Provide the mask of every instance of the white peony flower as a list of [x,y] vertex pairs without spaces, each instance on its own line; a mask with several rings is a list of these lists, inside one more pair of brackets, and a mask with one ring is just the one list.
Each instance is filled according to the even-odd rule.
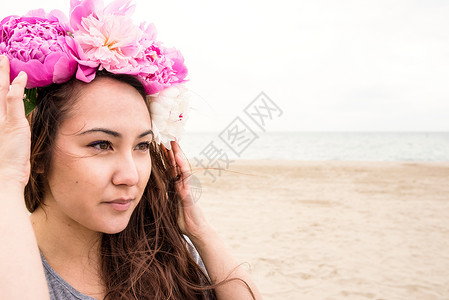
[[183,84],[178,84],[167,88],[154,95],[148,96],[150,101],[150,110],[155,141],[159,144],[163,144],[167,149],[171,149],[170,141],[179,140],[184,131],[185,124],[188,118],[189,102],[189,97],[190,97],[188,89]]

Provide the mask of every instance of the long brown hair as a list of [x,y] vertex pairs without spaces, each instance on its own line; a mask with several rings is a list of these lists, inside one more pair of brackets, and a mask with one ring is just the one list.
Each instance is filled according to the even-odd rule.
[[[180,199],[176,192],[173,179],[168,177],[170,166],[162,148],[153,142],[150,148],[150,155],[152,159],[152,172],[142,197],[131,217],[128,226],[121,232],[114,234],[103,234],[100,247],[102,279],[106,289],[106,299],[216,299],[210,280],[193,259],[186,246],[186,242],[177,223],[179,213],[178,208]],[[83,84],[74,78],[67,83],[49,86],[38,91],[37,107],[28,116],[32,133],[31,146],[31,173],[29,182],[25,189],[25,200],[28,211],[32,212],[41,205],[45,205],[43,202],[47,180],[46,176],[50,163],[55,137],[60,124],[69,115]],[[132,76],[98,72],[97,78],[106,76],[131,85],[145,98],[144,88],[138,80]]]

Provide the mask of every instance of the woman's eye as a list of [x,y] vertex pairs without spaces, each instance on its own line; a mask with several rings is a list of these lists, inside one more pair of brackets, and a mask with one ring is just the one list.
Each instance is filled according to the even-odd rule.
[[93,143],[92,143],[88,146],[95,148],[99,150],[108,150],[112,149],[111,143],[108,141],[98,141]]
[[143,142],[145,143],[141,143],[136,146],[136,149],[140,151],[148,151],[150,147],[150,143],[148,142]]

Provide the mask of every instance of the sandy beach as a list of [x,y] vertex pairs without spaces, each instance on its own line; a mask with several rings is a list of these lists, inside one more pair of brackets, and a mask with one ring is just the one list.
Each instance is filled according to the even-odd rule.
[[194,170],[194,175],[201,181],[202,193],[198,200],[210,221],[221,234],[239,261],[246,262],[265,299],[421,299],[449,299],[449,163],[379,162],[356,162],[238,161],[231,164],[228,171],[208,170],[216,175],[216,180],[202,170]]

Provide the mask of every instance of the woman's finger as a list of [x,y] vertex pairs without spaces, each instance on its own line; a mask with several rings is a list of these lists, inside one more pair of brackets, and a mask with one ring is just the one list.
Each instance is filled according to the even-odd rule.
[[[175,159],[179,174],[180,175],[182,180],[179,181],[179,186],[186,192],[190,188],[189,184],[191,173],[185,157],[179,146],[179,145],[176,141],[172,141],[171,144]],[[187,192],[187,196],[191,193]]]
[[11,120],[17,120],[24,117],[24,105],[23,101],[24,89],[26,85],[27,79],[27,75],[25,72],[21,71],[11,84],[11,86],[6,98],[6,108],[7,118]]
[[178,143],[176,141],[172,141],[171,144],[173,151],[176,163],[179,167],[182,173],[185,174],[189,173],[190,171],[187,165],[186,160],[183,153],[180,148]]
[[4,116],[6,112],[6,96],[9,90],[10,83],[9,70],[9,61],[7,57],[3,55],[0,55],[0,116]]
[[162,145],[162,148],[165,156],[168,162],[168,169],[169,175],[172,179],[176,179],[178,174],[178,169],[176,163],[175,157],[172,150],[168,150],[165,146]]

